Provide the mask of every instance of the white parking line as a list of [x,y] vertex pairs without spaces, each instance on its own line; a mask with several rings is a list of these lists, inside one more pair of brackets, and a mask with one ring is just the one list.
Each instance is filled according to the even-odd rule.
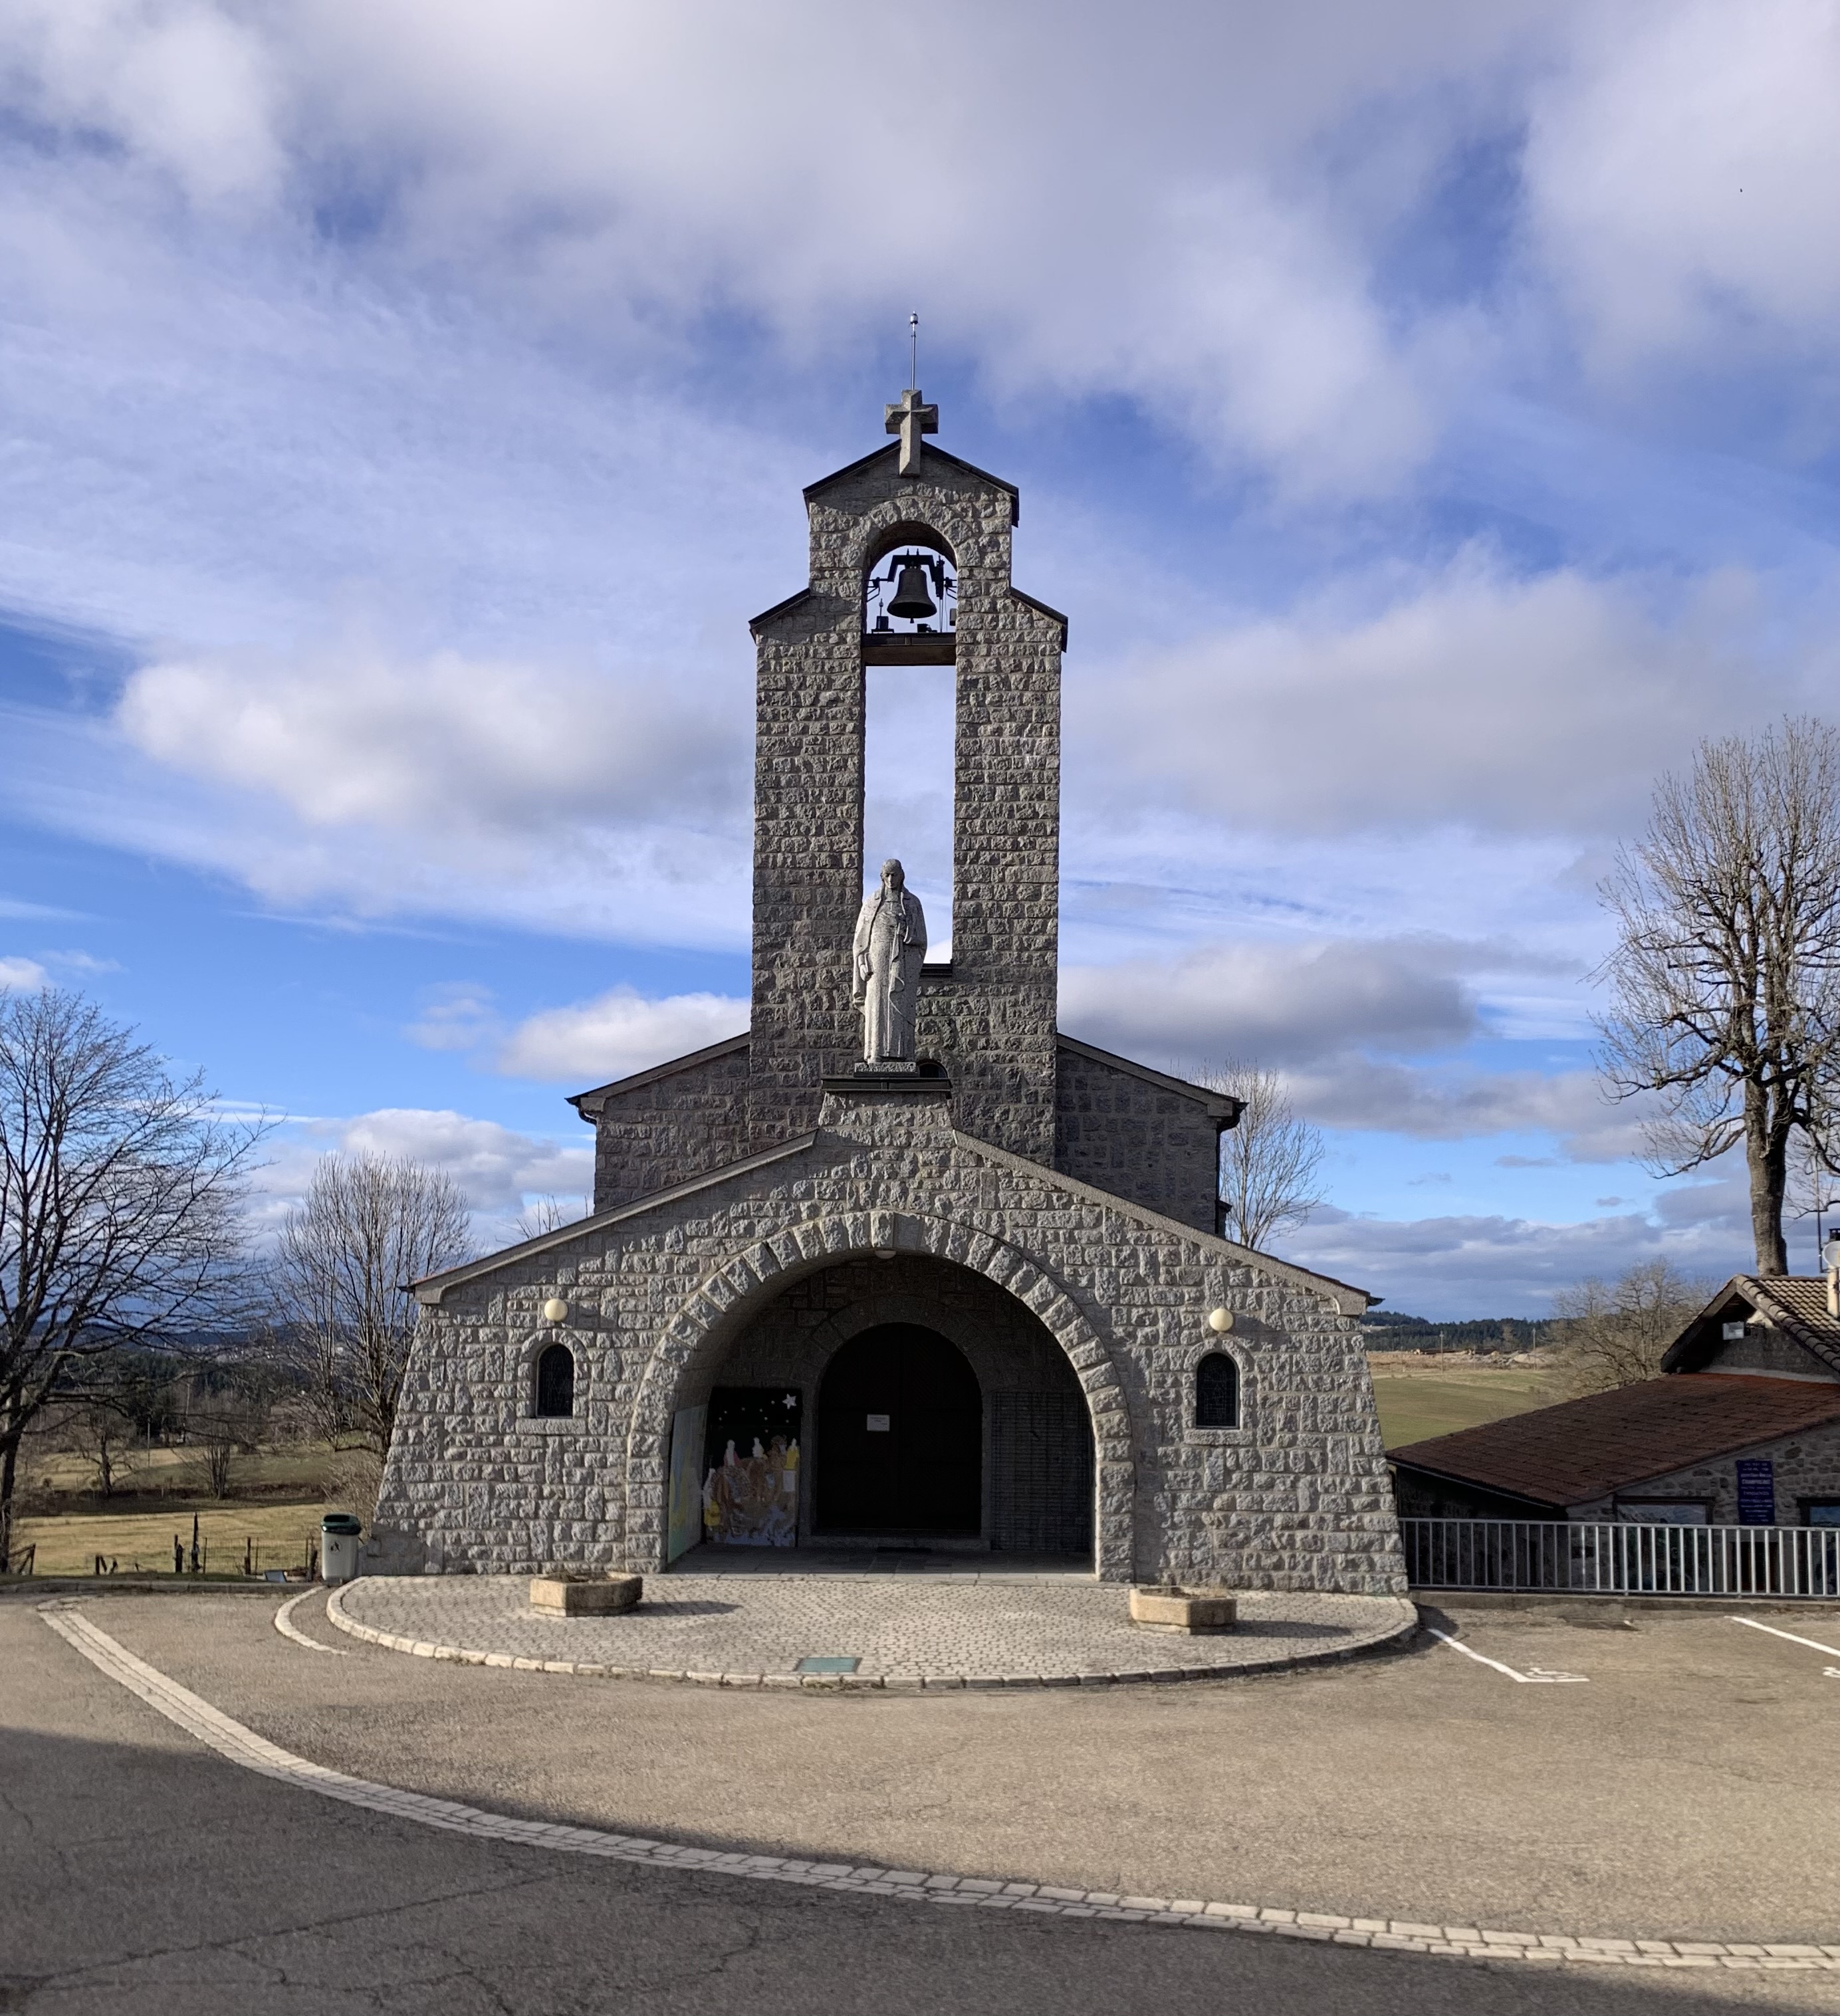
[[1428,1625],[1431,1636],[1471,1659],[1493,1669],[1518,1683],[1554,1684],[1587,1683],[1588,1676],[1532,1667],[1523,1672],[1478,1653],[1453,1636]]
[[[1779,1629],[1752,1618],[1734,1616],[1729,1620],[1836,1658],[1840,1658],[1840,1649],[1829,1645]],[[1840,1679],[1840,1666],[1824,1668],[1824,1676]]]
[[291,1612],[318,1591],[309,1589],[289,1599],[277,1610],[273,1619],[275,1627],[284,1637],[311,1651],[334,1656],[349,1656],[345,1649],[322,1643],[310,1638],[291,1622]]

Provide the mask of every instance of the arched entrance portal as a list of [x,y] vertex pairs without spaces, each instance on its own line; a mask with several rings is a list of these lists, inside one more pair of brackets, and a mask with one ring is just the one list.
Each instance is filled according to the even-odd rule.
[[819,1394],[815,1510],[816,1534],[895,1534],[909,1536],[976,1536],[982,1524],[983,1397],[976,1375],[960,1349],[937,1332],[915,1323],[891,1323],[864,1330],[838,1349],[826,1369]]
[[[1008,1289],[961,1265],[904,1251],[890,1258],[861,1254],[799,1273],[752,1307],[728,1340],[675,1388],[670,1431],[669,1561],[700,1542],[719,1546],[885,1545],[902,1535],[948,1550],[1035,1555],[1093,1564],[1095,1545],[1096,1419],[1064,1347],[1039,1316]],[[1129,1571],[1122,1544],[1106,1566]]]

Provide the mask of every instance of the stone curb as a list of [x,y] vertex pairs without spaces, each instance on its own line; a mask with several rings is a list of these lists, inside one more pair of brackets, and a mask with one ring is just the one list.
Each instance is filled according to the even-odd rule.
[[607,1679],[649,1681],[748,1690],[801,1691],[816,1693],[1010,1690],[1215,1681],[1344,1661],[1392,1646],[1418,1629],[1416,1611],[1390,1629],[1369,1634],[1335,1648],[1207,1666],[1148,1666],[1126,1670],[1059,1674],[967,1675],[964,1674],[806,1675],[784,1672],[734,1672],[628,1667],[603,1662],[550,1660],[437,1643],[383,1630],[349,1616],[342,1607],[346,1594],[365,1578],[335,1587],[326,1604],[327,1619],[341,1632],[393,1651],[451,1663]]
[[67,1604],[41,1607],[45,1624],[94,1666],[229,1762],[272,1779],[355,1806],[474,1838],[636,1863],[921,1903],[1273,1935],[1392,1951],[1540,1966],[1577,1964],[1840,1972],[1840,1945],[1634,1939],[1493,1931],[1482,1928],[1295,1911],[1249,1905],[1125,1895],[1018,1881],[721,1851],[564,1824],[525,1820],[352,1777],[301,1758],[265,1740],[129,1652]]

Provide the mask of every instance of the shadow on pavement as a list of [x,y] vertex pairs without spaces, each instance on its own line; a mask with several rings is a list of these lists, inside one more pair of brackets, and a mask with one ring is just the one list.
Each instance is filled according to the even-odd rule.
[[52,1719],[100,1708],[108,1721],[149,1726],[145,1745],[24,1729],[11,1707],[0,1751],[0,2007],[45,2015],[343,2016],[388,2011],[391,2016],[553,2016],[574,2011],[711,2012],[747,2006],[862,2016],[1015,2016],[1028,2011],[1341,2016],[1734,2016],[1755,2010],[1834,2009],[1831,1975],[1629,1975],[1576,1967],[1549,1971],[1298,1943],[1276,1939],[906,1903],[765,1882],[672,1872],[463,1838],[320,1799],[198,1751],[128,1697],[95,1699],[106,1682],[76,1674]]

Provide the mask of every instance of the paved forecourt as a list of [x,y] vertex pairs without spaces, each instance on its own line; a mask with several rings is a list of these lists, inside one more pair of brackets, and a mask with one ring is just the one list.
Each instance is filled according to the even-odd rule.
[[1069,1686],[1226,1677],[1350,1656],[1399,1640],[1416,1629],[1415,1608],[1400,1597],[1261,1592],[1240,1597],[1238,1627],[1226,1634],[1189,1636],[1146,1629],[1129,1622],[1126,1588],[1063,1575],[701,1574],[653,1579],[638,1609],[614,1617],[563,1618],[534,1611],[527,1577],[368,1578],[339,1589],[328,1607],[331,1622],[354,1636],[394,1650],[470,1663],[739,1687],[947,1689]]

